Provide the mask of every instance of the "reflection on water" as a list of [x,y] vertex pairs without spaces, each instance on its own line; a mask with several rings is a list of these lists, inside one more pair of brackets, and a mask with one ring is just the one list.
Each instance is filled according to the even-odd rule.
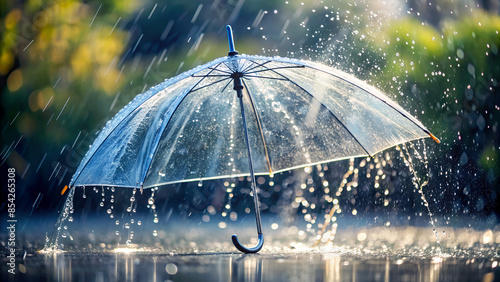
[[[3,277],[1,281],[162,281],[482,281],[494,281],[500,274],[496,269],[498,263],[490,259],[454,259],[439,257],[422,259],[414,258],[366,258],[327,253],[271,253],[248,255],[229,253],[188,254],[184,255],[164,254],[112,253],[89,253],[36,254],[19,261],[18,265],[25,267],[24,273],[19,273],[15,276]],[[6,273],[2,265],[2,276]]]

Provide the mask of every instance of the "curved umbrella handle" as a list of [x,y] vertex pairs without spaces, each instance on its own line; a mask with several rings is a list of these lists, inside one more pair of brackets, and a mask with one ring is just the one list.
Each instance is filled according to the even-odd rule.
[[258,236],[258,240],[259,240],[256,246],[254,247],[248,248],[243,246],[239,241],[237,237],[237,235],[233,234],[232,236],[232,240],[235,247],[240,251],[244,253],[256,253],[262,249],[264,242],[264,238],[262,233],[259,233]]

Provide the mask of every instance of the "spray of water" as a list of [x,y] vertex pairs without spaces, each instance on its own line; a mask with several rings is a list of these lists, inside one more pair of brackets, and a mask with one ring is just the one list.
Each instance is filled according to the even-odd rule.
[[[416,189],[419,194],[424,206],[426,207],[430,220],[431,226],[432,224],[434,234],[438,243],[440,242],[439,236],[436,229],[434,216],[430,208],[423,189],[429,182],[428,177],[428,161],[425,148],[425,143],[423,146],[424,149],[422,155],[418,151],[410,141],[407,145],[403,144],[402,147],[398,146],[396,148],[400,153],[400,155],[404,160],[405,165],[407,166],[409,170],[412,175],[412,182]],[[417,172],[414,165],[412,156],[408,147],[408,145],[413,152],[413,155],[420,161],[422,162],[427,173],[425,173],[428,179],[423,179]]]

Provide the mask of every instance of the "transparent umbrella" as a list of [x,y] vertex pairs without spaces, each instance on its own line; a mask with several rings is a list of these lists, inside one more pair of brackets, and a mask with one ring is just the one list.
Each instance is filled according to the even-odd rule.
[[242,246],[235,235],[231,238],[238,249],[245,253],[258,252],[262,247],[263,239],[255,175],[268,175],[292,169],[354,157],[371,156],[385,149],[401,143],[430,136],[439,142],[422,124],[402,108],[376,89],[346,73],[318,63],[287,58],[240,55],[235,51],[231,27],[227,26],[230,50],[228,55],[193,69],[168,80],[139,95],[119,112],[101,131],[79,166],[70,183],[70,187],[106,186],[143,189],[174,183],[246,176],[250,176],[255,208],[258,236],[259,240],[257,246],[250,248]]

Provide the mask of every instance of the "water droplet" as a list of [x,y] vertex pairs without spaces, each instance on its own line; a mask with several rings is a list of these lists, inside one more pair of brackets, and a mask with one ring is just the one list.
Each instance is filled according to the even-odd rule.
[[153,205],[154,201],[154,198],[152,197],[150,197],[148,201],[149,206],[150,205]]
[[107,211],[108,214],[111,214],[112,212],[111,208],[110,210],[109,208]]
[[178,269],[176,265],[172,263],[168,263],[170,264],[167,264],[165,268],[166,272],[170,275],[175,275],[177,273]]

